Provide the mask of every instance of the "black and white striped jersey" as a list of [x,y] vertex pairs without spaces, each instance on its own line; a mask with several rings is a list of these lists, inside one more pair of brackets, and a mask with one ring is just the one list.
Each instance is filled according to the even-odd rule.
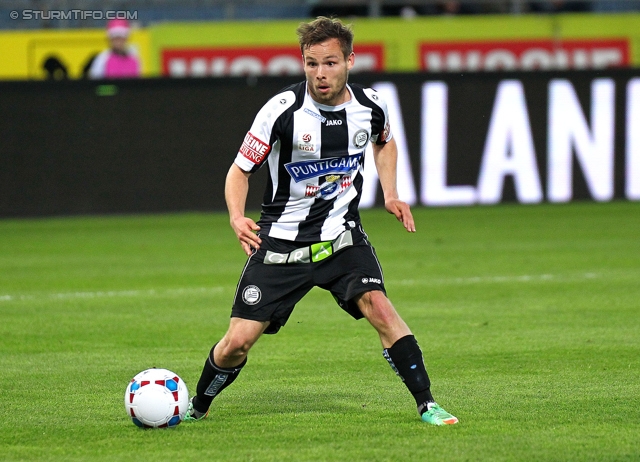
[[383,145],[392,138],[386,104],[373,89],[352,85],[347,86],[351,100],[339,106],[327,106],[315,102],[308,93],[305,81],[287,88],[269,100],[258,113],[234,161],[245,172],[256,172],[266,161],[269,175],[259,222],[260,234],[291,241],[316,242],[334,239],[344,230],[360,224],[358,206],[362,191],[365,149],[369,141]]

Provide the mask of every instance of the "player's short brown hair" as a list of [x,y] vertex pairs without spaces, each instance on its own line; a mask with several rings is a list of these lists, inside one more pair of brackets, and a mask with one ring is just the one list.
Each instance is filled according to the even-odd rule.
[[308,23],[301,23],[296,31],[298,35],[301,51],[304,57],[305,49],[333,38],[338,39],[342,51],[346,60],[353,51],[353,33],[350,25],[345,25],[337,18],[331,18],[320,16]]

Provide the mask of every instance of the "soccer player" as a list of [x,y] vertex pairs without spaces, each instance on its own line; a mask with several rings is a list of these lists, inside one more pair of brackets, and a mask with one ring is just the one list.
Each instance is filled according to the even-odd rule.
[[[199,420],[206,417],[213,399],[236,379],[247,362],[248,352],[262,334],[275,334],[287,321],[297,302],[315,286],[330,291],[340,307],[356,319],[366,318],[379,334],[385,358],[413,395],[422,420],[435,425],[455,424],[459,421],[436,403],[430,391],[430,382],[417,341],[386,295],[382,271],[375,252],[361,224],[358,209],[363,181],[365,147],[371,143],[387,211],[394,214],[408,232],[416,232],[409,205],[399,200],[396,185],[397,146],[391,132],[386,104],[374,90],[347,83],[349,72],[354,65],[353,32],[339,20],[319,17],[314,21],[299,25],[298,32],[306,81],[288,87],[268,101],[258,113],[227,175],[225,193],[232,228],[248,258],[237,287],[228,331],[209,353],[185,420]],[[244,215],[250,175],[264,165],[270,174],[258,223]]]

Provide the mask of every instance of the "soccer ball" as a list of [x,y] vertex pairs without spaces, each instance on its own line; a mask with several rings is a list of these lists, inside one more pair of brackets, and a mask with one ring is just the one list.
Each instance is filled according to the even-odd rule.
[[189,396],[187,387],[184,381],[175,373],[166,369],[154,369],[143,370],[135,376],[127,386],[124,397],[124,402],[127,413],[135,425],[142,428],[158,428],[175,427],[182,421],[187,411],[189,403]]

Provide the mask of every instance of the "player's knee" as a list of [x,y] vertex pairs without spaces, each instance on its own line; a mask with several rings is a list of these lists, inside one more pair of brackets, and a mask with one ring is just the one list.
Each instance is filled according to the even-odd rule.
[[376,290],[371,290],[373,291],[368,291],[360,295],[356,301],[361,309],[367,309],[374,308],[384,302],[384,300],[388,300],[386,296],[382,291]]
[[370,299],[370,303],[376,308],[385,309],[393,309],[390,301],[385,294],[381,291],[376,290],[369,292]]
[[358,303],[363,313],[368,319],[376,324],[385,325],[391,324],[395,322],[398,316],[393,306],[390,301],[382,291],[371,291],[362,295],[359,300]]
[[254,343],[240,335],[227,335],[220,343],[220,349],[216,351],[216,360],[220,360],[221,363],[224,363],[246,357],[253,344]]

